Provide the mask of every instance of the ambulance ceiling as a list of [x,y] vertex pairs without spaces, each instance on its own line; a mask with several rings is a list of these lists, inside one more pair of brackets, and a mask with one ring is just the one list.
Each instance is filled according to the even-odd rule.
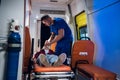
[[[52,7],[52,6],[56,6],[56,7],[58,6],[58,7],[63,7],[70,3],[72,0],[31,0],[32,3],[33,3],[33,6],[36,6],[36,5],[40,7]],[[39,5],[38,5],[39,4]]]
[[37,2],[49,4],[51,3],[60,4],[66,4],[72,0],[32,0],[33,2]]
[[72,3],[72,0],[31,0],[32,6],[34,9],[38,8],[44,10],[65,10],[67,6],[71,1]]

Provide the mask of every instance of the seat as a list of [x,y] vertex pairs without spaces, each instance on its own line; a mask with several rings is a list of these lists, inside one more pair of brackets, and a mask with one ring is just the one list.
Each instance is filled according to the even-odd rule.
[[104,69],[95,65],[91,64],[78,64],[77,70],[78,68],[79,72],[85,73],[82,75],[87,74],[88,74],[89,78],[95,80],[116,80],[116,74],[107,70]]
[[73,69],[75,69],[75,68],[77,64],[78,63],[82,62],[80,63],[86,63],[93,64],[94,48],[94,45],[92,41],[88,40],[79,40],[75,42],[74,42],[72,50],[72,64],[71,64]]
[[88,40],[79,40],[75,42],[73,46],[72,53],[72,62],[71,66],[72,64],[72,69],[75,71],[76,75],[76,80],[81,80],[79,79],[84,80],[115,80],[116,78],[116,74],[110,71],[104,69],[100,67],[93,64],[94,56],[94,43],[92,41]]

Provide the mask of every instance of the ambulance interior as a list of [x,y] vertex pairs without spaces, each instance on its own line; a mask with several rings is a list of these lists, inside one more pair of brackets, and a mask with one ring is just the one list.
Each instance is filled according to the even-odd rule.
[[[89,20],[88,15],[92,13],[92,1],[86,0],[80,0],[82,1],[74,0],[52,0],[48,1],[42,0],[41,1],[35,0],[31,0],[30,11],[31,9],[29,20],[30,18],[30,28],[29,26],[30,32],[30,34],[33,38],[34,36],[34,45],[33,54],[41,49],[44,44],[45,39],[44,42],[42,38],[42,37],[49,36],[50,34],[48,33],[48,36],[47,33],[45,33],[50,31],[49,30],[45,32],[43,27],[45,25],[41,24],[40,18],[44,15],[47,14],[51,16],[53,18],[58,17],[62,18],[69,24],[72,31],[74,37],[73,48],[72,52],[70,53],[72,54],[71,59],[72,67],[73,67],[77,69],[74,69],[73,71],[71,67],[71,70],[69,71],[65,70],[65,74],[63,69],[62,77],[60,77],[61,73],[59,73],[58,69],[52,72],[53,73],[53,75],[49,75],[51,74],[51,71],[48,70],[48,74],[45,70],[45,73],[38,75],[42,78],[56,78],[59,80],[59,78],[63,80],[68,78],[68,79],[72,80],[77,79],[75,80],[84,79],[91,79],[96,80],[100,78],[98,77],[97,79],[95,75],[96,74],[101,77],[100,80],[109,78],[108,79],[112,80],[116,79],[116,74],[112,73],[108,71],[98,67],[99,66],[94,66],[94,51],[94,46],[92,43],[92,39],[93,33],[91,32],[93,28],[87,27],[91,25]],[[75,46],[75,44],[83,44],[82,46],[83,48],[84,46],[85,50],[83,49],[84,50],[80,52],[80,48],[78,50],[77,54],[79,54],[80,55],[74,55],[74,53],[76,54],[76,52],[75,53],[74,50],[75,47],[75,51],[77,50],[77,47],[79,47],[81,46]],[[89,66],[90,68],[81,67],[82,65],[79,65],[76,67],[77,63],[80,64],[85,64],[87,63],[91,65],[92,64],[93,66]],[[81,39],[84,38],[82,43],[78,41],[78,43],[75,41],[79,40],[83,40]],[[54,50],[55,49],[55,45],[54,45],[50,47]],[[82,57],[85,56],[85,55],[89,57],[88,59]],[[105,78],[104,76],[100,74],[102,73],[106,74]],[[79,56],[79,60],[76,60],[77,56]],[[86,51],[86,47],[89,50],[87,51]],[[87,47],[85,45],[91,45]],[[92,73],[91,71],[88,71],[92,69]],[[69,73],[67,75],[67,72],[71,72]],[[41,77],[44,75],[47,75],[43,77]],[[95,72],[93,71],[98,71],[98,72]],[[87,74],[87,78],[85,78],[86,76]],[[80,59],[81,54],[82,56]],[[99,73],[99,70],[101,72]],[[56,74],[58,74],[58,75],[54,75]],[[89,68],[87,69],[90,69],[88,70],[86,69]],[[43,30],[43,34],[42,32]],[[41,76],[39,75],[43,75]],[[44,35],[41,35],[42,34]],[[55,67],[54,68],[55,70]],[[62,71],[62,68],[61,69]],[[77,73],[76,71],[77,70]],[[58,76],[59,75],[59,77]]]
[[[8,29],[8,23],[12,18],[16,19],[20,22],[21,26],[20,32],[22,44],[21,50],[19,55],[18,68],[18,72],[16,73],[17,79],[18,80],[120,80],[120,63],[119,65],[120,57],[120,41],[119,43],[120,36],[118,35],[119,31],[120,30],[118,26],[120,25],[119,20],[120,22],[120,15],[119,17],[120,12],[119,7],[120,9],[120,0],[86,0],[16,0],[8,1],[4,0],[0,0],[0,16],[2,20],[0,22],[0,33],[0,40],[6,39],[5,41],[5,45],[1,43],[0,46],[1,47],[5,48],[0,50],[0,68],[1,66],[0,72],[4,74],[0,74],[0,80],[2,80],[6,79],[6,61],[7,63],[6,52],[6,43],[8,35],[7,33]],[[73,42],[71,52],[71,62],[70,66],[66,66],[64,65],[57,67],[53,67],[49,68],[41,67],[37,65],[32,63],[32,58],[35,53],[41,50],[42,46],[43,46],[45,41],[49,38],[50,34],[50,30],[42,24],[40,20],[43,15],[45,15],[46,14],[50,15],[53,18],[59,17],[64,19],[68,24],[69,25],[73,35]],[[51,47],[52,50],[55,50],[55,45],[57,44],[53,44]],[[54,68],[54,71],[50,71],[53,70]]]

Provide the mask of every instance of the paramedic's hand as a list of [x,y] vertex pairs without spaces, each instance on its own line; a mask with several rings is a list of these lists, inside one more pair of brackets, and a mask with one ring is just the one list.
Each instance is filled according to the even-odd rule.
[[44,45],[46,46],[50,46],[52,44],[47,40],[46,40]]

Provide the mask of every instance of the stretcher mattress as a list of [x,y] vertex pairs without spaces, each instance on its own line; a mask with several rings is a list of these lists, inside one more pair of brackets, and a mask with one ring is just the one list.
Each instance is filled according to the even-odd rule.
[[71,71],[71,70],[70,66],[63,65],[55,67],[54,66],[50,67],[44,67],[40,66],[37,64],[35,64],[34,67],[34,71],[37,72],[66,72]]

